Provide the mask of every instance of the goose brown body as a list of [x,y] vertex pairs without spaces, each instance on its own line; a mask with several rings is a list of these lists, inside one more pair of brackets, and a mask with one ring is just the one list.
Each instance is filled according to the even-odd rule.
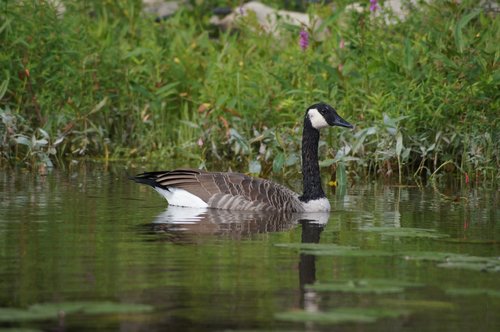
[[255,178],[239,173],[209,172],[200,170],[188,169],[177,169],[171,171],[149,172],[140,174],[133,179],[137,182],[147,184],[160,189],[169,191],[173,188],[182,189],[199,198],[206,203],[208,208],[213,208],[229,210],[268,211],[279,211],[300,212],[304,211],[299,195],[286,187],[265,179]]

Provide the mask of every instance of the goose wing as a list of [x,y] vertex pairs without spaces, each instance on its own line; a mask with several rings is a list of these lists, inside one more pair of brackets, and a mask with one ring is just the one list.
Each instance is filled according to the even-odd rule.
[[186,169],[178,169],[172,171],[150,172],[140,174],[133,178],[136,182],[144,183],[154,187],[166,190],[170,188],[182,189],[196,196],[207,203],[208,207],[228,210],[279,211],[301,212],[303,209],[296,193],[285,187],[265,179],[254,178],[240,173],[208,172],[200,170]]

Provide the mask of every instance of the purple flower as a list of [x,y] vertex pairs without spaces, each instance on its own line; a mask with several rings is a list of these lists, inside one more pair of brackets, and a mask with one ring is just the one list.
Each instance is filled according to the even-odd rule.
[[370,0],[370,11],[375,12],[378,8],[377,0]]
[[302,50],[305,51],[307,48],[309,44],[309,35],[307,31],[303,30],[301,30],[300,33],[300,37],[299,44]]

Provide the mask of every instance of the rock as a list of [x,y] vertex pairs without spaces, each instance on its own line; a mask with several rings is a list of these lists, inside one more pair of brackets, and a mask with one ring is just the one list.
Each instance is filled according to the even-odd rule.
[[238,20],[252,12],[254,12],[259,24],[264,31],[272,34],[278,37],[280,33],[279,25],[283,23],[300,27],[303,27],[311,31],[316,31],[315,39],[323,39],[325,31],[317,31],[322,21],[317,17],[310,17],[308,14],[283,10],[278,10],[263,4],[257,1],[251,1],[233,9],[230,13],[221,19],[214,15],[209,22],[224,30],[229,30],[237,28],[238,24]]
[[143,0],[143,11],[147,14],[155,16],[157,21],[165,19],[173,15],[178,11],[181,6],[186,5],[184,1],[174,1],[152,0]]
[[[378,16],[383,16],[387,24],[394,24],[400,21],[404,21],[411,13],[413,8],[415,8],[421,4],[422,0],[385,0],[382,5],[380,0],[378,9],[374,14]],[[492,12],[496,13],[500,12],[500,4],[494,0],[482,0],[478,2],[478,7],[482,8],[487,12]],[[347,5],[346,10],[361,12],[368,9],[369,6],[363,7],[359,2]],[[434,0],[423,0],[423,2],[432,3]],[[462,0],[454,0],[458,3]]]

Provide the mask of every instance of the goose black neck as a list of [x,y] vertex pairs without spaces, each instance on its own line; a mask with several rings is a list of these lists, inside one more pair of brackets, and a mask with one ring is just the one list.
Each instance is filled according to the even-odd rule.
[[306,117],[304,124],[302,143],[302,163],[303,185],[303,195],[299,199],[304,202],[326,197],[321,185],[320,170],[318,160],[318,147],[320,134],[318,130],[312,127],[310,120]]

